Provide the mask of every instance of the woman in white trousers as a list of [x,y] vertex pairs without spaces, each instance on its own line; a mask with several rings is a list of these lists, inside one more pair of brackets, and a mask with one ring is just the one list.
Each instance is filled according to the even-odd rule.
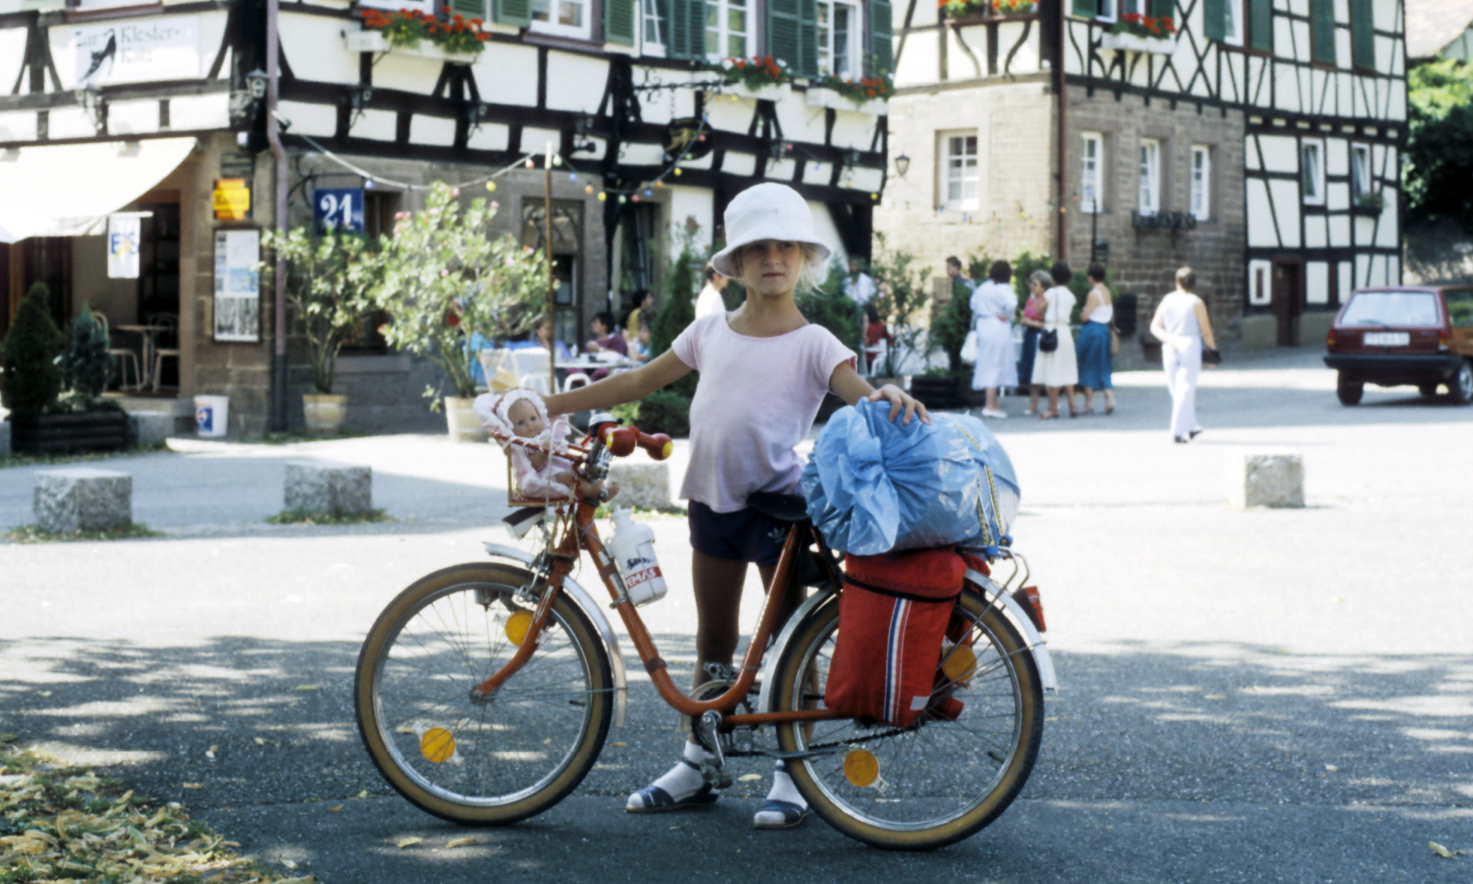
[[1203,431],[1196,421],[1195,396],[1203,345],[1217,349],[1205,304],[1193,291],[1195,287],[1195,272],[1189,267],[1182,267],[1175,273],[1176,290],[1165,296],[1155,312],[1149,329],[1162,343],[1163,366],[1173,405],[1172,410],[1171,433],[1175,443],[1187,443]]

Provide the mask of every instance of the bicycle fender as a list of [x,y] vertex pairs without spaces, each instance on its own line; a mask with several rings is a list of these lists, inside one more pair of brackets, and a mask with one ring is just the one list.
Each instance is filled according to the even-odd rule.
[[772,689],[775,679],[775,670],[793,634],[806,617],[822,604],[836,599],[837,595],[831,587],[825,586],[816,589],[789,617],[786,623],[772,644],[772,650],[765,655],[761,677],[761,689],[758,706],[763,711],[769,712],[778,711],[775,707],[777,700],[776,692]]
[[981,589],[986,600],[992,605],[1000,605],[1022,633],[1035,661],[1044,691],[1057,692],[1058,688],[1055,671],[1045,641],[1021,605],[1000,587],[980,572],[968,569],[964,578]]
[[[614,707],[612,717],[612,726],[622,728],[625,722],[627,687],[624,663],[616,635],[603,612],[592,596],[568,575],[563,581],[563,591],[592,622],[609,658],[614,690]],[[494,558],[508,559],[530,567],[534,557],[520,549],[488,542],[484,544],[485,551]]]

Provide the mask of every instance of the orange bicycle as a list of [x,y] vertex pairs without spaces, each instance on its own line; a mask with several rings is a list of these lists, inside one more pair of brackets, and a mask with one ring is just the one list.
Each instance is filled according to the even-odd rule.
[[[953,615],[965,632],[951,631],[935,688],[966,700],[955,720],[925,715],[907,728],[840,716],[821,703],[839,626],[840,563],[807,519],[802,497],[759,493],[748,504],[790,525],[758,626],[738,667],[725,670],[688,696],[675,685],[601,540],[594,521],[597,501],[569,500],[518,510],[507,521],[537,524],[544,542],[536,553],[487,543],[493,561],[455,565],[425,576],[400,593],[379,616],[364,642],[356,668],[354,699],[360,733],[373,762],[396,791],[430,814],[465,824],[508,824],[539,814],[569,794],[595,764],[611,725],[623,726],[627,685],[619,643],[599,605],[570,575],[581,554],[589,555],[658,694],[679,713],[715,760],[702,773],[716,786],[730,785],[729,758],[759,756],[784,759],[797,788],[818,815],[846,835],[885,849],[928,849],[965,839],[996,819],[1019,793],[1034,765],[1043,730],[1043,692],[1055,688],[1053,668],[1030,608],[1018,603],[1012,585],[1027,564],[1012,552],[1013,575],[1001,585],[971,569]],[[644,447],[659,460],[669,455],[668,443],[599,415],[590,424],[591,433],[568,452],[580,477],[602,481],[612,457]],[[808,587],[808,596],[779,629],[780,602],[791,584]]]

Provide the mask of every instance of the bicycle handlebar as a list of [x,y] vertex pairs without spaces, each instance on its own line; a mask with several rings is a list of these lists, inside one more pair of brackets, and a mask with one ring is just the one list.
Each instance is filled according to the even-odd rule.
[[614,455],[622,457],[632,454],[636,447],[644,449],[652,459],[659,461],[667,459],[673,451],[673,443],[668,435],[661,433],[651,435],[644,433],[633,426],[621,426],[612,422],[602,422],[593,428],[593,435]]

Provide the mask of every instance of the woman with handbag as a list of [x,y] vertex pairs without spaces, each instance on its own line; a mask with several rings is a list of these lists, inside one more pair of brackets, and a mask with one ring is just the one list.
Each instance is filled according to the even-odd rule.
[[1017,368],[1012,356],[1011,318],[1016,308],[1016,298],[1010,283],[1013,268],[1006,260],[992,262],[987,279],[974,289],[970,301],[973,320],[972,328],[976,349],[972,388],[984,390],[983,417],[1006,418],[1008,414],[999,407],[999,387],[1014,386],[1018,383]]
[[[1215,340],[1205,304],[1193,291],[1195,287],[1195,272],[1189,267],[1182,267],[1175,274],[1176,290],[1166,295],[1158,306],[1149,329],[1162,343],[1163,366],[1172,400],[1171,434],[1176,443],[1187,443],[1203,431],[1196,421],[1195,394],[1200,367],[1204,362],[1213,366],[1221,357],[1216,355]],[[1204,342],[1208,350],[1204,359]]]
[[1043,293],[1054,284],[1052,278],[1046,271],[1035,270],[1026,278],[1030,295],[1022,310],[1019,323],[1024,329],[1017,374],[1019,385],[1029,388],[1030,404],[1024,415],[1035,415],[1038,411],[1039,397],[1043,390],[1033,379],[1038,350],[1038,341],[1044,326],[1043,319],[1048,302]]
[[1033,375],[1033,383],[1044,385],[1048,395],[1048,410],[1039,414],[1039,419],[1055,419],[1059,417],[1059,398],[1062,391],[1066,398],[1071,418],[1077,416],[1074,398],[1074,385],[1079,381],[1072,336],[1069,329],[1070,315],[1076,299],[1066,286],[1073,273],[1066,263],[1058,262],[1053,265],[1050,273],[1035,272],[1052,280],[1054,284],[1043,293],[1047,302]]
[[1102,390],[1105,399],[1104,414],[1112,414],[1116,406],[1112,381],[1112,346],[1113,298],[1105,282],[1105,268],[1098,263],[1089,265],[1087,275],[1092,287],[1080,312],[1084,322],[1075,348],[1083,403],[1083,415],[1094,413],[1093,403],[1095,390]]

